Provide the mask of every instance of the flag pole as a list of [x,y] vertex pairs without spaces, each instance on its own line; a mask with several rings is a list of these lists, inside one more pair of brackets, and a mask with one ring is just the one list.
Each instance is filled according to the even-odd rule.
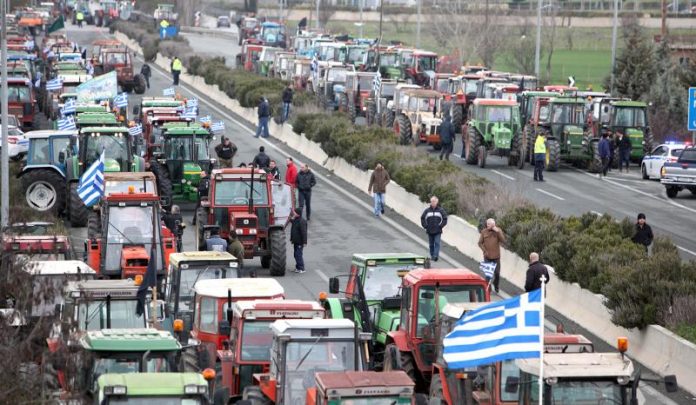
[[543,379],[544,371],[544,335],[545,305],[545,287],[546,277],[542,273],[541,280],[541,295],[540,302],[541,306],[540,311],[540,363],[538,383],[539,392],[538,393],[539,400],[538,404],[543,405],[544,377]]

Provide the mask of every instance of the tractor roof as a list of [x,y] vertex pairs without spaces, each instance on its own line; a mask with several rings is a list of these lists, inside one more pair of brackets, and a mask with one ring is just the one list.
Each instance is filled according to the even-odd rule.
[[236,315],[240,317],[244,316],[246,319],[261,318],[324,318],[325,314],[325,310],[322,305],[315,301],[289,300],[252,300],[250,301],[238,301],[233,304],[233,309]]
[[523,96],[536,97],[553,97],[558,96],[561,94],[559,92],[543,91],[525,91],[521,93]]
[[409,89],[404,89],[402,93],[413,97],[428,98],[440,98],[441,94],[436,90],[422,89],[417,89],[407,88]]
[[316,340],[317,335],[313,332],[320,329],[323,334],[321,336],[330,339],[346,339],[355,340],[355,326],[352,320],[346,319],[281,319],[273,322],[270,327],[275,335],[288,334],[295,338],[303,338]]
[[208,297],[223,298],[228,298],[228,291],[231,291],[232,298],[260,298],[264,297],[273,298],[282,298],[285,294],[284,289],[280,283],[275,279],[271,278],[233,278],[231,279],[219,279],[201,280],[197,281],[193,288],[196,294]]
[[163,331],[152,329],[141,328],[139,329],[104,329],[97,331],[89,331],[80,341],[82,347],[88,350],[95,351],[134,352],[157,351],[170,351],[181,350],[181,344],[172,335],[169,331]]
[[96,275],[96,271],[84,262],[76,260],[65,260],[63,261],[30,261],[26,269],[27,272],[33,275],[56,275],[79,274],[91,275],[92,274]]
[[500,99],[490,99],[476,98],[473,103],[476,105],[491,106],[507,106],[514,107],[519,105],[516,101]]
[[71,92],[64,92],[66,93],[61,93],[59,97],[61,100],[65,100],[67,98],[75,98],[77,97],[77,93]]
[[90,112],[88,113],[81,113],[77,114],[77,124],[85,126],[86,125],[115,125],[119,123],[116,117],[111,113],[106,112],[102,113],[96,113]]
[[[549,353],[544,355],[544,379],[549,378],[598,378],[605,377],[614,378],[623,377],[629,379],[633,375],[634,369],[632,362],[620,353]],[[534,375],[539,375],[540,364],[539,359],[525,359],[516,361],[516,363],[521,370]]]
[[585,101],[583,98],[574,97],[554,97],[549,100],[550,103],[557,104],[576,104],[583,105],[583,107],[586,103],[586,99]]
[[419,282],[464,282],[468,281],[485,283],[485,280],[481,276],[466,268],[450,269],[430,268],[432,269],[415,269],[410,271],[405,277],[411,284],[415,284]]
[[210,132],[202,127],[197,125],[195,126],[177,126],[169,128],[166,132],[167,135],[176,136],[187,136],[193,135],[212,136]]
[[39,130],[27,132],[23,135],[28,139],[44,139],[48,138],[52,136],[73,136],[77,135],[77,130]]
[[177,107],[183,104],[183,101],[174,99],[166,98],[151,98],[149,99],[143,99],[141,103],[142,107]]
[[147,193],[133,191],[133,193],[128,192],[112,193],[104,197],[104,202],[115,205],[122,203],[128,203],[137,204],[151,202],[159,202],[159,197],[155,194],[151,192],[145,192]]
[[91,133],[112,134],[116,134],[121,133],[128,134],[128,127],[119,126],[109,127],[103,126],[105,127],[84,127],[80,129],[81,133]]
[[105,298],[109,295],[114,299],[136,299],[137,293],[139,286],[135,284],[133,280],[129,279],[123,280],[89,280],[69,282],[66,288],[70,293],[79,292],[83,295],[94,298]]
[[76,107],[76,113],[108,113],[112,114],[110,112],[106,110],[105,106],[96,104],[78,104]]
[[156,184],[156,176],[151,172],[104,172],[105,188],[105,195],[110,196],[118,193],[122,194],[128,192],[128,187],[133,186],[141,194],[143,186],[145,186],[145,192],[156,194],[157,193]]
[[[240,178],[250,178],[251,170],[250,168],[228,168],[224,169],[214,169],[211,173],[211,178],[216,178],[216,176],[221,175],[225,178],[229,178],[233,179]],[[267,173],[261,169],[256,169],[253,174],[257,175],[266,176]]]
[[548,332],[544,332],[544,344],[546,353],[574,353],[585,352],[589,353],[594,351],[594,347],[591,341],[582,335]]
[[616,107],[623,107],[642,108],[646,108],[647,104],[643,102],[635,101],[615,101],[610,103]]
[[171,253],[169,257],[170,263],[175,266],[179,265],[180,263],[197,262],[222,262],[224,263],[237,261],[236,257],[227,252],[211,251],[191,251],[187,252]]
[[195,386],[207,388],[207,382],[200,373],[141,373],[119,374],[102,374],[98,380],[98,386],[102,388],[110,386],[122,386],[126,387],[128,396],[185,396],[185,386]]
[[377,264],[388,263],[386,264],[397,263],[411,263],[424,264],[426,258],[425,256],[411,253],[370,253],[364,254],[356,253],[351,260],[364,262],[373,261]]
[[403,395],[410,396],[414,394],[415,383],[411,379],[404,371],[386,371],[382,372],[368,371],[342,371],[340,372],[318,372],[315,376],[317,386],[320,390],[325,391],[331,390],[331,396],[336,395],[347,398],[363,396],[373,396],[377,393],[380,395]]

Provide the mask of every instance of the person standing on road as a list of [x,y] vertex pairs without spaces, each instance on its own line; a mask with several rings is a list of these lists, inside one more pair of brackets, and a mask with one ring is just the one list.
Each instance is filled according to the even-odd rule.
[[371,175],[368,187],[368,193],[373,194],[374,204],[374,213],[375,217],[378,217],[385,212],[385,199],[386,187],[391,180],[388,172],[379,161]]
[[201,200],[208,197],[210,173],[202,170],[201,174],[201,178],[197,189],[198,193],[198,197],[196,205],[193,214],[192,225],[196,225],[196,221],[198,210],[201,206]]
[[254,158],[252,164],[257,167],[261,169],[266,170],[269,168],[271,160],[269,156],[265,153],[265,149],[264,145],[259,147],[259,152]]
[[296,262],[295,269],[295,273],[305,273],[305,266],[303,256],[303,251],[307,244],[307,221],[301,216],[302,210],[299,208],[294,210],[292,217],[291,233],[290,238],[291,243],[293,246],[295,262]]
[[243,269],[244,261],[244,248],[241,242],[238,238],[235,232],[230,232],[228,246],[227,251],[234,256],[237,260],[239,265],[239,270]]
[[182,251],[182,240],[184,228],[186,227],[178,205],[172,205],[170,211],[165,213],[163,216],[163,221],[165,225],[174,235],[176,239],[177,247],[177,251],[180,252]]
[[543,182],[543,171],[545,167],[546,159],[546,139],[545,134],[543,132],[537,135],[534,145],[534,181],[538,181]]
[[449,160],[449,157],[452,152],[455,135],[454,127],[451,122],[449,114],[446,114],[442,123],[440,127],[440,139],[441,151],[439,157],[441,161],[444,155],[445,160]]
[[488,218],[486,221],[486,226],[480,233],[478,244],[483,253],[484,261],[489,262],[495,262],[496,264],[493,281],[493,288],[497,294],[499,291],[501,246],[505,241],[505,236],[501,229],[496,226],[496,221],[492,218]]
[[293,90],[290,83],[284,90],[282,94],[283,107],[283,111],[282,122],[286,122],[288,119],[292,102],[293,96]]
[[629,171],[630,157],[632,147],[631,142],[629,138],[622,133],[624,132],[620,130],[616,132],[618,137],[616,142],[619,154],[619,172],[622,172],[624,164],[625,162],[626,169],[626,173],[630,172]]
[[529,257],[529,262],[530,264],[526,274],[525,292],[530,292],[541,288],[542,284],[541,277],[545,277],[544,284],[547,284],[550,280],[548,269],[548,267],[540,262],[539,254],[535,252],[532,252]]
[[267,172],[272,175],[275,180],[280,180],[280,172],[277,166],[277,164],[275,160],[270,160],[270,163]]
[[219,163],[219,167],[224,168],[233,168],[233,159],[238,149],[235,144],[231,142],[229,138],[223,136],[220,144],[215,147],[215,151],[217,155]]
[[173,58],[170,66],[173,78],[173,85],[177,86],[178,84],[179,86],[179,77],[183,68],[183,65],[180,59],[176,56]]
[[299,198],[299,211],[302,212],[303,208],[306,208],[306,220],[311,221],[311,201],[312,189],[316,184],[316,180],[314,175],[310,170],[307,164],[303,164],[300,171],[297,176],[296,182],[296,186],[298,190]]
[[268,139],[269,135],[268,122],[271,114],[270,111],[270,107],[268,101],[263,97],[261,97],[257,109],[257,113],[259,122],[257,128],[255,136],[257,138],[261,136]]
[[447,213],[443,208],[439,206],[439,200],[436,196],[432,196],[430,200],[430,204],[423,212],[421,216],[421,224],[428,234],[429,242],[429,251],[431,260],[438,261],[439,255],[441,236],[443,229],[447,224]]
[[84,18],[84,14],[82,11],[78,11],[76,14],[76,21],[79,28],[82,28]]
[[604,177],[606,177],[609,166],[611,162],[611,147],[610,143],[608,139],[608,133],[603,133],[598,145],[599,153],[602,164],[601,172]]
[[146,81],[146,85],[147,89],[150,89],[151,67],[146,63],[144,63],[141,68],[140,73],[145,79]]
[[220,237],[219,230],[220,228],[216,227],[211,230],[211,235],[206,241],[206,251],[218,251],[223,252],[228,250],[228,244],[226,240]]
[[648,252],[648,247],[652,244],[654,236],[651,228],[646,222],[646,217],[644,213],[639,213],[637,219],[636,228],[635,233],[631,240],[635,243],[643,246],[646,252]]
[[297,166],[294,163],[293,159],[289,156],[286,161],[287,169],[286,167],[285,178],[285,182],[288,184],[292,185],[293,187],[297,184],[296,183],[298,172]]

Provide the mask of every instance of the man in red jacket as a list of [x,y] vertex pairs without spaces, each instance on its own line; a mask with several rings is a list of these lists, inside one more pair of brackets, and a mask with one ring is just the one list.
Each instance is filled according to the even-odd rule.
[[294,163],[293,159],[290,157],[288,157],[286,163],[287,163],[287,167],[285,177],[285,182],[288,184],[292,185],[294,188],[298,174],[298,170]]

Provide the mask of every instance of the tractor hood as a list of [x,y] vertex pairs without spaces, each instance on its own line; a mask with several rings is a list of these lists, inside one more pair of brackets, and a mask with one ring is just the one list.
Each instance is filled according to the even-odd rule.
[[196,163],[192,162],[185,162],[183,169],[184,179],[192,185],[196,185],[197,186],[200,180],[201,172],[202,170],[200,165]]
[[437,126],[441,125],[442,121],[442,119],[435,117],[421,116],[420,120],[422,124],[424,124],[428,126]]
[[491,129],[491,133],[493,137],[496,147],[500,149],[510,149],[510,144],[512,136],[512,130],[508,127],[506,123],[494,123]]
[[583,136],[584,134],[583,128],[579,126],[575,125],[566,125],[563,130],[569,135],[574,135],[572,136],[578,135]]
[[393,331],[397,329],[400,323],[400,310],[396,309],[390,309],[388,310],[383,310],[375,315],[379,318],[375,321],[377,331],[375,339],[378,343],[385,344],[387,335],[388,332]]
[[120,172],[121,168],[119,164],[115,159],[111,159],[107,158],[108,159],[105,159],[104,167],[104,171],[107,172]]
[[149,260],[149,256],[144,247],[145,246],[123,246],[121,257],[122,279],[133,278],[139,274],[144,276],[146,272]]
[[633,141],[635,139],[642,141],[643,139],[644,133],[643,129],[635,128],[627,128],[625,132],[628,137]]

